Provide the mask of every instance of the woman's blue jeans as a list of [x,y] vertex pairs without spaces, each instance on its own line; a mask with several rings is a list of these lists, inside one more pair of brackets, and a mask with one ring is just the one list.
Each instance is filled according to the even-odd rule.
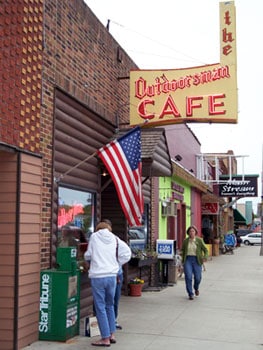
[[114,302],[114,298],[116,287],[116,276],[110,276],[112,277],[96,278],[91,278],[91,284],[94,303],[96,314],[97,319],[102,339],[110,337],[110,335],[116,331],[115,321]]
[[[202,266],[198,264],[198,262],[196,256],[187,256],[184,265],[184,269],[185,279],[186,289],[189,296],[193,296],[194,295],[193,290],[193,285],[194,287],[194,291],[199,290],[199,286],[201,281],[202,275]],[[193,275],[194,277],[194,286],[193,283]]]
[[121,272],[122,273],[118,273],[119,281],[120,282],[116,284],[116,287],[114,299],[114,303],[115,319],[117,323],[118,311],[119,303],[121,295],[122,288],[123,282],[123,273]]

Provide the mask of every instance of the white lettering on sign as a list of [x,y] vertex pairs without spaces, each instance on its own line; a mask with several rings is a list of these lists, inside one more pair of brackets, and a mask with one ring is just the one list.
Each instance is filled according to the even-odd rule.
[[71,252],[71,258],[76,258],[77,256],[77,249],[72,249]]
[[40,332],[47,333],[49,328],[49,313],[50,293],[50,277],[47,273],[42,275],[41,284],[40,307],[39,331]]
[[228,180],[226,184],[222,186],[222,190],[221,193],[237,195],[240,194],[245,194],[250,195],[254,193],[255,191],[255,187],[252,185],[250,180],[238,180],[234,179],[232,180]]
[[249,194],[250,193],[254,193],[255,189],[252,185],[252,187],[241,186],[233,187],[230,185],[224,185],[222,188],[222,193],[231,193],[236,194],[241,193],[245,193]]
[[171,254],[172,250],[171,252],[172,247],[171,244],[159,244],[158,247],[158,253],[161,254]]

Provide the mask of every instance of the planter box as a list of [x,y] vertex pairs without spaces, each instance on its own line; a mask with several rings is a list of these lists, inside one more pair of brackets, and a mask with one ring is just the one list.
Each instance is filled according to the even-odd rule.
[[153,265],[151,264],[157,263],[158,259],[156,258],[141,259],[137,258],[131,258],[131,260],[129,262],[130,265],[139,267],[148,266]]
[[142,290],[143,284],[129,284],[130,290],[129,295],[132,296],[141,296],[142,292]]

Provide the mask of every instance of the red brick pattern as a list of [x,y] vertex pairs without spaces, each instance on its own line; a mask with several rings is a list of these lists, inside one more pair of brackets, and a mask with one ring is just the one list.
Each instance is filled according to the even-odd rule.
[[43,7],[42,0],[7,0],[1,3],[0,10],[0,89],[0,141],[33,152],[39,153],[40,145],[40,117],[41,95],[42,33],[42,13]]

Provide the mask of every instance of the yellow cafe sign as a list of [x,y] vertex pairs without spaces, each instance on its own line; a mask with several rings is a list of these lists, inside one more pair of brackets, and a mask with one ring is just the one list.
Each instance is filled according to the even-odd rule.
[[236,62],[236,39],[235,8],[234,1],[220,3],[220,63],[202,66],[183,69],[165,70],[134,70],[130,72],[130,125],[146,124],[144,126],[156,126],[170,124],[189,122],[237,123],[237,85]]

